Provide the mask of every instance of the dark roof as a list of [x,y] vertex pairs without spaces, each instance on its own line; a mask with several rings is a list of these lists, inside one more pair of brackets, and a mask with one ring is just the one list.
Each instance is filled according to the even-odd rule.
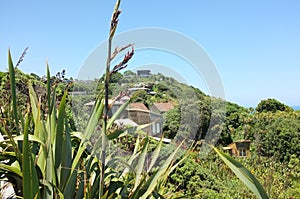
[[241,140],[234,141],[234,143],[239,143],[252,142],[249,140],[243,140],[245,139]]
[[145,69],[141,70],[137,70],[137,72],[151,72],[151,70]]
[[246,140],[242,139],[244,140],[238,140],[233,142],[226,147],[231,147],[238,143],[251,143],[251,141],[250,140]]

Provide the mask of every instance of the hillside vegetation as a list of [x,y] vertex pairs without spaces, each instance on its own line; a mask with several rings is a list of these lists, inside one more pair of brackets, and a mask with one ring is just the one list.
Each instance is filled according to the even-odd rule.
[[[199,141],[205,138],[209,129],[213,128],[219,136],[216,145],[221,149],[236,140],[251,140],[251,156],[247,158],[238,158],[260,181],[271,198],[297,198],[300,194],[300,164],[299,160],[300,154],[300,113],[274,99],[262,100],[255,108],[245,108],[233,103],[214,98],[205,94],[198,89],[178,82],[174,79],[160,74],[154,74],[147,78],[137,78],[132,71],[127,71],[123,74],[119,73],[111,79],[110,90],[110,98],[137,85],[148,88],[147,92],[143,89],[132,94],[131,102],[141,102],[150,107],[157,102],[172,102],[176,107],[163,115],[164,120],[163,131],[166,138],[185,137]],[[256,198],[252,194],[226,166],[217,156],[212,153],[204,158],[199,157],[198,153],[201,149],[201,141],[177,169],[173,171],[168,178],[164,194],[174,197],[185,196],[194,196],[198,198]],[[52,82],[57,85],[57,100],[63,97],[64,89],[70,90],[67,99],[67,116],[72,131],[82,130],[87,123],[90,113],[89,107],[83,105],[96,99],[96,94],[101,88],[101,79],[87,82],[52,76]],[[46,99],[46,81],[34,74],[28,75],[18,70],[16,74],[16,84],[18,92],[17,99],[22,111],[26,112],[26,106],[29,99],[29,95],[27,86],[29,81],[33,84],[34,89],[40,99]],[[2,117],[5,117],[4,107],[10,103],[8,73],[1,72],[1,103]],[[211,126],[212,114],[219,114],[223,121],[215,126]],[[184,122],[180,122],[185,119],[185,111],[189,111],[195,118],[189,118]],[[70,95],[74,91],[85,91],[85,95]],[[47,104],[42,104],[41,110],[47,112]],[[126,76],[129,72],[132,76]],[[200,121],[195,125],[194,121]]]
[[[172,102],[176,107],[164,114],[164,122],[163,131],[166,138],[174,138],[178,134],[189,137],[196,140],[204,139],[209,128],[213,128],[219,136],[216,145],[221,148],[237,140],[251,140],[251,156],[247,158],[238,158],[248,169],[254,173],[266,189],[271,198],[295,198],[300,197],[300,164],[299,160],[300,154],[300,112],[293,109],[275,99],[266,99],[261,101],[256,108],[246,108],[233,103],[224,101],[207,95],[197,88],[177,82],[174,78],[166,76],[162,74],[153,74],[148,78],[139,78],[133,71],[127,71],[122,74],[118,74],[113,78],[110,86],[111,92],[111,97],[116,96],[120,92],[126,92],[127,89],[139,85],[148,88],[149,91],[142,90],[135,92],[132,96],[132,102],[142,102],[149,108],[156,102]],[[195,151],[172,173],[168,180],[168,185],[172,193],[179,195],[192,195],[201,198],[255,198],[246,187],[242,189],[238,178],[233,175],[217,157],[212,154],[202,160]],[[214,126],[210,126],[216,115],[212,117],[212,113],[219,114],[223,121]],[[189,111],[194,118],[189,118],[183,122],[185,111]],[[192,121],[200,121],[197,125]],[[81,87],[80,83],[74,85]],[[200,145],[195,150],[200,150]],[[192,134],[189,132],[197,132]]]
[[[63,70],[52,76],[48,65],[45,77],[24,73],[18,68],[26,53],[27,47],[15,66],[8,51],[8,72],[0,72],[0,178],[1,186],[0,199],[6,187],[10,186],[17,198],[99,198],[108,199],[117,198],[121,199],[176,198],[291,198],[300,198],[300,113],[274,99],[264,99],[254,108],[245,108],[233,103],[207,95],[197,88],[180,83],[173,78],[162,74],[151,74],[140,76],[132,71],[121,72],[134,55],[134,44],[116,48],[112,53],[112,41],[118,25],[120,13],[120,0],[117,0],[112,16],[108,38],[108,51],[105,75],[93,81],[67,79],[67,71]],[[119,122],[125,114],[131,112],[134,118],[149,122],[140,124],[129,121],[130,125]],[[168,102],[171,108],[166,111],[154,112],[150,108],[158,102]],[[111,68],[110,64],[116,55],[127,50],[121,62]],[[237,143],[243,143],[251,148],[241,148],[237,154],[232,144],[237,147]],[[139,104],[140,108],[130,109],[132,103]],[[127,101],[119,102],[124,97],[128,97]]]

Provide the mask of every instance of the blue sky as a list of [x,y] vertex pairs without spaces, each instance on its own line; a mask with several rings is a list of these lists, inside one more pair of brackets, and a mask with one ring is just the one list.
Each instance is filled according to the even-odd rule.
[[[122,0],[121,5],[122,12],[118,29],[118,33],[138,28],[151,27],[157,27],[171,29],[183,34],[197,42],[207,53],[215,65],[222,79],[227,100],[246,106],[255,106],[262,99],[275,98],[289,105],[300,105],[300,99],[300,41],[300,1],[278,1],[274,0],[264,1],[253,0],[243,1],[218,1],[214,0],[208,1],[196,0],[186,1],[154,0],[150,1]],[[20,67],[24,72],[33,72],[41,75],[45,74],[45,62],[47,58],[53,74],[64,68],[69,76],[77,76],[83,62],[93,50],[107,38],[109,23],[115,1],[51,1],[46,2],[38,1],[13,1],[1,1],[0,6],[0,71],[6,70],[7,64],[7,51],[10,46],[15,63],[25,47],[29,47],[28,53]],[[170,61],[169,65],[176,63]],[[136,55],[135,59],[139,59]]]

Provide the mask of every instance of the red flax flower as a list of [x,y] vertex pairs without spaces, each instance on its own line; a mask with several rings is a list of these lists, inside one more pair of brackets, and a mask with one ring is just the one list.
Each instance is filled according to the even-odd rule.
[[132,50],[129,52],[127,52],[123,59],[119,64],[115,65],[111,72],[109,73],[111,74],[116,73],[121,70],[127,67],[127,64],[129,60],[133,57],[134,53],[134,48],[132,45]]

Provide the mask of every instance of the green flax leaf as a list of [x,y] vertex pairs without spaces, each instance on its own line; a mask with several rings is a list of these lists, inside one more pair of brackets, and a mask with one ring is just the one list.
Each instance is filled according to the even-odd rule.
[[249,171],[240,163],[234,159],[230,156],[226,154],[214,147],[209,145],[211,147],[212,147],[219,156],[225,163],[236,175],[258,198],[263,199],[267,199],[269,198],[262,186],[256,178],[252,175],[250,171]]

